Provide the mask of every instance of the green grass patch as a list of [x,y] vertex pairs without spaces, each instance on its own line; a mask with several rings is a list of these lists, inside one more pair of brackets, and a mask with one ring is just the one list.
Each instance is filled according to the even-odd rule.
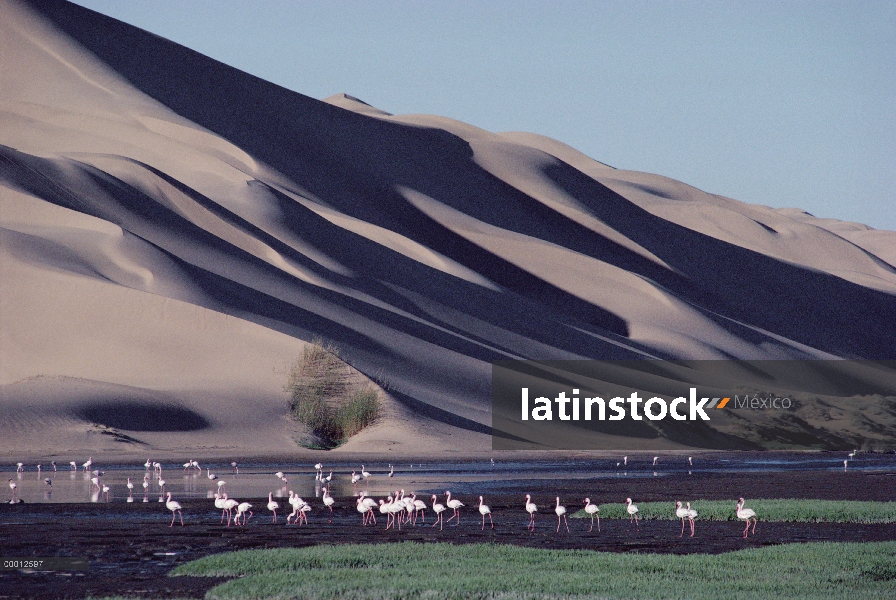
[[380,402],[377,391],[371,386],[359,387],[352,383],[351,369],[339,356],[339,351],[337,347],[317,339],[304,347],[302,357],[290,368],[284,390],[290,395],[289,405],[294,418],[305,426],[316,438],[304,445],[317,449],[331,449],[337,447],[375,421],[379,413]]
[[803,599],[814,598],[887,599],[896,597],[896,542],[868,543],[816,543],[783,545],[712,555],[619,554],[581,550],[552,550],[490,544],[406,543],[326,546],[233,552],[206,557],[175,568],[171,575],[239,577],[209,590],[208,599],[295,598],[355,599],[374,600],[482,598],[540,598],[737,599],[748,598]]
[[[862,523],[868,524],[881,523],[896,523],[896,502],[843,501],[784,499],[754,499],[748,501],[747,507],[755,511],[759,521]],[[699,500],[691,502],[691,508],[698,511],[698,520],[713,520],[718,521],[737,520],[734,501],[713,501]],[[637,504],[640,518],[677,520],[674,502],[645,502]],[[621,503],[600,505],[600,518],[628,519],[625,504]],[[573,514],[573,518],[591,518],[581,509]]]

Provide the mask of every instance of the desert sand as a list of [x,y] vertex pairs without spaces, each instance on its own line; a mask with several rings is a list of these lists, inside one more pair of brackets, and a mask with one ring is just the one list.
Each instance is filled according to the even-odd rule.
[[[319,100],[276,86],[137,28],[62,1],[21,2],[1,0],[0,16],[0,458],[166,455],[312,456],[296,444],[297,426],[286,413],[285,372],[311,338],[334,342],[350,365],[384,389],[385,413],[378,423],[334,452],[392,454],[489,452],[491,361],[506,359],[651,358],[718,359],[845,358],[896,359],[896,233],[812,216],[798,209],[772,209],[714,195],[665,177],[613,168],[555,140],[528,133],[494,133],[438,115],[392,115],[344,93]],[[115,407],[146,416],[140,423],[120,422]]]

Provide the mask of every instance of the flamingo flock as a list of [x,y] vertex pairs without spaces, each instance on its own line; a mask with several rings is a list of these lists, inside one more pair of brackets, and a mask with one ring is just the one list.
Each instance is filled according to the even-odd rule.
[[[442,532],[446,524],[460,526],[460,513],[465,504],[449,490],[444,491],[444,501],[432,494],[430,506],[413,493],[406,494],[404,490],[396,490],[377,502],[363,491],[358,493],[355,504],[363,526],[377,526],[377,511],[385,520],[385,530],[417,525],[418,520],[426,525],[426,510],[432,510],[434,517],[431,528],[439,527]],[[242,527],[247,525],[254,513],[252,504],[229,498],[224,488],[224,482],[206,466],[206,478],[218,488],[214,495],[214,509],[222,511],[220,522]],[[143,480],[144,502],[152,484],[157,484],[160,496],[159,502],[165,502],[166,508],[172,512],[171,528],[179,520],[184,527],[183,508],[172,496],[172,492],[165,489],[166,484],[161,463],[146,460]],[[292,509],[286,518],[286,525],[307,525],[309,514],[313,509],[311,504],[289,489],[288,504]],[[321,488],[320,501],[328,513],[328,523],[332,523],[337,500],[330,494],[333,470],[325,477],[322,463],[317,463],[315,481],[327,485]],[[690,538],[695,536],[697,512],[689,502],[676,501],[674,515],[681,521],[680,537],[690,528]],[[94,461],[89,457],[81,466],[85,472],[85,480],[89,475],[94,493],[94,502],[101,493],[109,502],[111,487],[101,479],[106,473],[98,469],[90,470]],[[755,533],[758,520],[756,511],[745,507],[745,498],[739,498],[735,504],[735,516],[744,522],[743,539]],[[587,518],[591,519],[588,533],[593,532],[596,520],[597,532],[601,532],[600,507],[585,497],[583,510]],[[554,511],[557,517],[555,533],[560,534],[562,527],[570,534],[567,508],[561,504],[561,496],[555,496]],[[523,507],[528,516],[527,531],[535,532],[538,507],[530,494],[526,494]],[[491,529],[495,529],[493,512],[483,496],[479,496],[478,510],[481,517],[481,531],[485,529],[487,517]],[[629,498],[625,499],[625,509],[629,517],[629,530],[632,524],[640,532],[640,514],[638,506]],[[272,523],[277,524],[280,505],[274,498],[274,492],[269,492],[266,508],[272,515]],[[350,479],[353,486],[372,477],[364,464],[359,470],[352,471]],[[201,474],[203,469],[196,460],[189,460],[182,465],[185,473]],[[17,502],[17,483],[12,479],[8,479],[12,503]],[[128,493],[128,502],[132,502],[135,485],[128,476],[126,486]],[[284,484],[288,484],[286,473],[279,471],[273,474]],[[388,473],[382,473],[392,480],[395,474],[394,466],[390,464]],[[24,471],[24,463],[17,463],[19,479]],[[233,474],[237,474],[239,470],[236,462],[230,462]],[[52,489],[52,478],[47,477],[43,482]],[[69,464],[73,471],[78,469],[78,464],[73,460]],[[628,456],[622,456],[621,464],[627,466]],[[688,465],[693,466],[693,457],[687,457]],[[658,464],[659,456],[654,456],[653,465]],[[855,457],[855,451],[849,454],[848,460]],[[450,510],[452,514],[446,520],[445,513]],[[41,473],[41,465],[37,465],[38,477]],[[57,464],[52,463],[55,473]]]

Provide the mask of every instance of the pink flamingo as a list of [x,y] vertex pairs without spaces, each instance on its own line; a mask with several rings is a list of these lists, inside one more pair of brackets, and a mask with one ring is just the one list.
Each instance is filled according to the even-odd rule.
[[535,514],[537,511],[537,505],[531,501],[531,497],[528,493],[525,498],[526,498],[525,509],[530,515],[530,520],[527,529],[534,531],[535,529]]
[[600,531],[599,506],[592,504],[590,498],[586,498],[584,502],[585,506],[584,510],[591,518],[591,527],[588,532],[594,531],[593,530],[595,516],[597,517],[598,531]]
[[558,524],[556,532],[559,533],[559,529],[560,525],[561,517],[566,525],[567,532],[569,533],[568,521],[566,515],[567,509],[563,506],[560,505],[559,496],[556,499],[556,505],[555,512],[558,517]]
[[437,498],[435,494],[432,497],[432,509],[437,517],[437,521],[431,526],[434,527],[438,524],[440,525],[440,531],[443,530],[442,523],[442,514],[447,508],[442,504],[437,502]]
[[630,525],[633,519],[635,523],[638,530],[640,529],[638,521],[640,520],[638,514],[639,510],[637,505],[633,504],[631,498],[626,498],[626,510],[630,516]]
[[279,507],[279,504],[273,500],[272,496],[272,492],[269,492],[269,501],[267,505],[268,510],[273,511],[273,523],[276,523],[277,519],[276,512]]
[[172,527],[175,521],[175,519],[179,513],[182,526],[184,526],[182,515],[182,509],[181,505],[177,502],[171,499],[172,494],[168,491],[167,496],[166,507],[172,511],[173,516],[172,521],[169,527]]
[[490,507],[483,504],[483,498],[481,495],[479,498],[479,511],[482,516],[482,530],[484,530],[484,523],[486,515],[488,515],[491,525],[491,529],[494,529],[494,527]]
[[448,507],[454,510],[454,515],[448,519],[448,522],[453,519],[457,518],[457,525],[459,525],[459,509],[465,505],[462,502],[456,499],[452,500],[450,491],[446,491],[447,499],[446,503]]
[[740,497],[736,505],[736,516],[740,519],[744,519],[746,522],[746,526],[743,535],[744,538],[748,537],[748,531],[750,528],[750,520],[753,519],[753,528],[752,532],[755,536],[755,528],[758,520],[755,513],[752,509],[744,508],[744,499]]

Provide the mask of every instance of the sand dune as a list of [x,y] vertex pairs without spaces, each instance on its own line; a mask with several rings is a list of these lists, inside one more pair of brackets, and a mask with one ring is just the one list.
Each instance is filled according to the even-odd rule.
[[[198,446],[253,453],[296,452],[294,427],[286,417],[282,372],[315,335],[336,343],[353,366],[391,391],[386,419],[345,446],[345,451],[487,449],[490,420],[490,362],[498,359],[637,358],[896,358],[896,233],[721,198],[664,177],[612,168],[552,139],[525,133],[493,133],[445,117],[390,114],[343,93],[321,101],[278,87],[136,28],[62,1],[1,1],[0,29],[0,403],[17,419],[0,423],[0,454],[10,455],[49,435],[59,453],[90,449],[88,403],[117,395],[112,385],[140,391],[120,394],[141,406],[167,403],[196,415],[196,431],[142,431],[127,450],[180,452]],[[69,408],[69,389],[76,389],[81,408]],[[60,406],[57,422],[39,416]]]

